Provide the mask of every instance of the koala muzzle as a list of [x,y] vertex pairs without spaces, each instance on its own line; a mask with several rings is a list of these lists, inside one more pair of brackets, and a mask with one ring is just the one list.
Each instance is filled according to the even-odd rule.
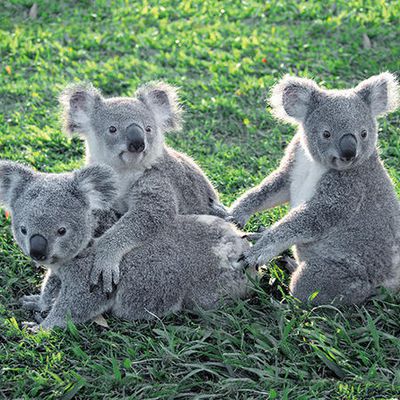
[[127,145],[128,151],[134,153],[138,153],[142,152],[145,148],[145,137],[143,129],[138,125],[137,124],[133,124],[127,127]]
[[339,144],[339,154],[342,161],[348,161],[346,162],[352,161],[356,157],[357,149],[357,140],[355,136],[351,134],[346,134],[340,139]]
[[30,239],[30,255],[34,260],[39,261],[44,261],[46,258],[48,254],[48,240],[41,235],[37,234],[33,235]]

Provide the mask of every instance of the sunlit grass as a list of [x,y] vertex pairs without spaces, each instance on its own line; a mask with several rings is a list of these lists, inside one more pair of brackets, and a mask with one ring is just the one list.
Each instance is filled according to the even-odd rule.
[[[270,86],[285,73],[312,77],[329,87],[348,87],[369,76],[385,70],[400,72],[400,3],[396,1],[246,1],[174,1],[150,2],[96,1],[38,1],[38,19],[27,18],[32,1],[11,0],[1,5],[0,14],[0,157],[28,162],[40,170],[59,172],[73,169],[83,165],[84,145],[77,139],[69,140],[60,133],[57,99],[60,90],[68,81],[89,79],[107,95],[132,95],[139,83],[161,78],[180,87],[187,122],[184,131],[167,136],[168,143],[194,157],[216,185],[224,202],[229,204],[248,188],[259,182],[276,167],[293,133],[292,127],[274,122],[265,101]],[[0,397],[8,398],[89,398],[108,398],[127,396],[133,398],[366,399],[397,398],[400,392],[400,297],[384,293],[364,306],[337,310],[330,307],[303,311],[287,293],[288,274],[274,263],[266,274],[254,297],[214,313],[172,316],[152,323],[128,323],[109,318],[110,331],[91,324],[34,336],[20,330],[20,322],[32,317],[20,309],[17,300],[24,294],[38,291],[42,275],[19,250],[12,240],[8,220],[0,213]],[[400,112],[381,121],[380,144],[382,155],[400,195]],[[248,229],[271,224],[284,215],[285,207],[252,218]],[[363,34],[371,40],[372,48],[363,44]]]

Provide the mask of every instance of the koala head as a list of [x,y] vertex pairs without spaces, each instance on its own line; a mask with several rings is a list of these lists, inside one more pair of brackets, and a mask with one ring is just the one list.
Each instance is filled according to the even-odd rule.
[[94,227],[92,222],[92,211],[96,209],[108,208],[108,204],[116,198],[116,187],[114,174],[111,168],[106,166],[95,165],[67,174],[51,174],[39,173],[21,164],[8,161],[0,161],[0,203],[6,207],[10,212],[12,220],[12,229],[14,237],[24,253],[40,263],[49,266],[73,258],[86,247],[91,239]]
[[122,169],[149,165],[161,154],[163,147],[163,136],[166,132],[179,129],[181,122],[181,110],[178,103],[177,90],[173,87],[161,82],[155,82],[140,87],[132,98],[126,97],[104,98],[99,91],[90,84],[74,84],[66,88],[60,97],[64,118],[64,130],[70,134],[77,133],[84,136],[87,141],[89,157],[93,161],[107,164],[116,169]]
[[302,143],[313,159],[327,167],[342,170],[361,163],[370,157],[376,147],[377,133],[377,125],[376,118],[397,108],[398,100],[398,86],[395,76],[387,72],[367,79],[351,90],[326,90],[319,87],[313,80],[288,76],[284,77],[272,90],[271,103],[275,115],[280,119],[298,124],[300,128]]

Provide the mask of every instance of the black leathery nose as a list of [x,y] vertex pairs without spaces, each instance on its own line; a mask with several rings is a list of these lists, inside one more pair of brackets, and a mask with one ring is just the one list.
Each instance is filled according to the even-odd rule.
[[38,261],[42,261],[47,258],[48,248],[48,240],[41,235],[37,234],[33,235],[30,239],[30,255],[34,260]]
[[131,124],[127,129],[127,143],[128,151],[131,152],[142,152],[145,148],[145,135],[143,130],[139,125],[135,124]]
[[357,149],[357,141],[355,136],[351,134],[346,134],[340,139],[339,144],[340,158],[346,160],[346,161],[350,161],[354,159],[356,155]]
[[129,152],[140,152],[144,150],[145,145],[143,141],[134,141],[129,143],[128,148]]

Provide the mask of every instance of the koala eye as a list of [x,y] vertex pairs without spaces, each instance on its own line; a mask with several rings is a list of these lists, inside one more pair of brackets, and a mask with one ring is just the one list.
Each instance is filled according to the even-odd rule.
[[323,137],[326,139],[329,139],[331,137],[331,133],[327,130],[326,129],[323,133]]
[[24,235],[28,234],[27,233],[27,230],[25,226],[21,226],[20,229],[21,233]]
[[367,136],[367,131],[366,130],[362,130],[360,135],[362,138],[366,138]]
[[152,129],[150,126],[146,126],[145,129],[146,132],[149,133],[153,130]]
[[59,228],[57,232],[58,234],[59,235],[61,236],[65,235],[66,231],[66,228],[64,227],[60,227],[62,228]]
[[109,132],[113,134],[116,133],[117,129],[115,126],[110,126],[109,128]]

